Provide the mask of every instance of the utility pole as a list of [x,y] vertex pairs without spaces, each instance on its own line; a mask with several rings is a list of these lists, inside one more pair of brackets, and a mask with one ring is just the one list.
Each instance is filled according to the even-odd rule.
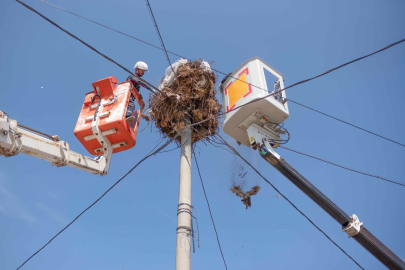
[[[180,165],[179,188],[178,206],[177,215],[177,230],[176,255],[175,270],[189,270],[191,266],[191,232],[192,213],[191,196],[191,167],[192,153],[191,149],[192,145],[192,132],[191,127],[183,130],[181,134],[181,150]],[[187,126],[190,122],[187,118],[184,122]]]

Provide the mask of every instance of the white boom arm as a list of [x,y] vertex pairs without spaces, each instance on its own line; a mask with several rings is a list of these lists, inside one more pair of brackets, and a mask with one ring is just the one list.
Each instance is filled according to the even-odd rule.
[[[16,120],[12,120],[1,111],[0,112],[0,156],[3,155],[6,157],[14,156],[20,153],[22,153],[48,161],[53,165],[59,166],[68,166],[72,167],[96,174],[104,175],[108,173],[112,150],[112,148],[108,149],[110,151],[104,151],[104,155],[93,159],[70,150],[67,142],[60,140],[57,136],[53,136],[53,140],[40,136],[35,133],[19,127]],[[94,122],[98,122],[98,116]]]

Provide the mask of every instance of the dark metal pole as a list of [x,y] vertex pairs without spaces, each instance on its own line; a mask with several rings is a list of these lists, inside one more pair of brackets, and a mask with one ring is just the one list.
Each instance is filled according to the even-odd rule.
[[[258,150],[263,158],[274,167],[323,209],[343,227],[349,223],[350,217],[321,192],[282,158],[277,157],[268,151],[265,152]],[[405,263],[394,253],[380,241],[363,226],[362,225],[360,232],[356,235],[351,238],[353,238],[386,266],[390,269],[401,270],[405,270]]]

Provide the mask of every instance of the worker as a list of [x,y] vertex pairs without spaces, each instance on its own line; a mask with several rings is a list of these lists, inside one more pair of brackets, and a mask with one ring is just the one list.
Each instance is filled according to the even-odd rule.
[[[127,81],[130,81],[136,89],[139,94],[140,90],[141,85],[142,86],[147,89],[153,92],[153,90],[147,85],[143,83],[139,80],[139,77],[142,77],[147,70],[148,72],[148,66],[145,62],[139,61],[135,64],[134,69],[135,67],[135,74],[138,76],[135,76],[131,74],[127,79]],[[136,110],[135,112],[135,97],[131,94],[126,113],[126,121],[133,129],[135,125],[134,121],[135,122],[137,120],[138,114]],[[140,99],[144,99],[140,93],[139,95]]]

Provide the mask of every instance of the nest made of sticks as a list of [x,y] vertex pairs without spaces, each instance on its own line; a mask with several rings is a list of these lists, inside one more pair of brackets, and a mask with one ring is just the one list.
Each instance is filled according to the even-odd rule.
[[[214,135],[218,132],[219,120],[218,114],[222,108],[216,97],[217,91],[215,88],[216,76],[212,71],[205,71],[200,67],[202,60],[189,62],[178,68],[176,77],[174,81],[169,87],[165,87],[162,91],[164,93],[158,93],[150,96],[149,101],[150,115],[156,126],[160,132],[168,137],[173,137],[185,127],[187,123],[185,121],[186,118],[190,119],[191,124],[200,122],[208,118],[214,117],[207,121],[192,127],[192,143],[194,143]],[[181,142],[181,135],[176,139]]]

